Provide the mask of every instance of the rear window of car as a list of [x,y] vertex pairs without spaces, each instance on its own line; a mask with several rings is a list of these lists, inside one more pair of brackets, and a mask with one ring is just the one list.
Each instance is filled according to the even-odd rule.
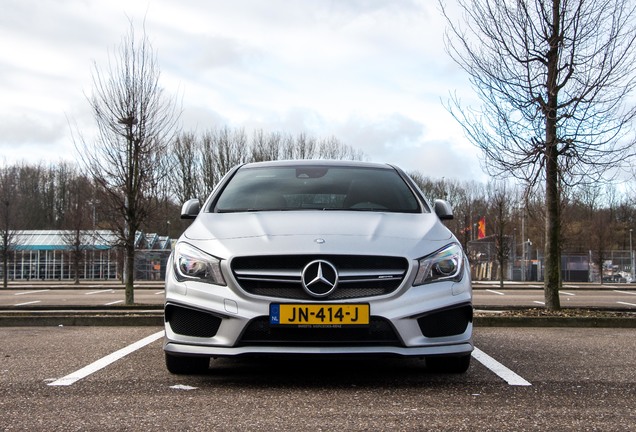
[[238,170],[225,186],[217,199],[212,211],[221,212],[294,210],[345,210],[402,212],[413,213],[421,211],[420,204],[413,192],[398,173],[393,169],[358,167],[322,166],[307,166],[245,167]]

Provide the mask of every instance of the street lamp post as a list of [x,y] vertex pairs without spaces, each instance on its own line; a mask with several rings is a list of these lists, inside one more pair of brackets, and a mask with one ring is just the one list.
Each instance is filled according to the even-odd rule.
[[521,277],[521,281],[526,281],[527,277],[526,262],[526,253],[525,230],[525,210],[526,209],[522,208],[521,223],[521,232],[522,248]]
[[633,229],[629,229],[629,236],[630,256],[630,270],[631,280],[633,283],[635,274],[634,269],[634,253],[632,243],[632,235]]

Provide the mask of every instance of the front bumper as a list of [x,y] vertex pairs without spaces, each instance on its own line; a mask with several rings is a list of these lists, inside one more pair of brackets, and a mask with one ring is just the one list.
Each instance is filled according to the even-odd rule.
[[173,355],[214,357],[252,355],[385,355],[404,356],[465,355],[473,351],[472,330],[472,295],[469,279],[458,282],[442,282],[410,288],[389,296],[357,299],[348,303],[369,303],[372,321],[368,330],[332,329],[290,329],[270,328],[268,322],[270,303],[286,303],[286,300],[245,295],[238,290],[194,282],[190,282],[166,288],[165,341],[163,350]]

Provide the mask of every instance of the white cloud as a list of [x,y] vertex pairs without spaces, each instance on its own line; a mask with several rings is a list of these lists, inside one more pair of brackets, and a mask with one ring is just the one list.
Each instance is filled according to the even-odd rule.
[[168,93],[175,95],[183,102],[183,128],[202,130],[226,125],[295,133],[303,130],[318,137],[334,136],[344,143],[363,150],[371,160],[396,163],[407,170],[419,170],[425,175],[465,178],[480,176],[475,150],[468,145],[456,123],[444,109],[441,100],[457,89],[467,95],[467,80],[445,54],[442,45],[443,21],[434,2],[399,0],[355,0],[324,2],[281,0],[195,0],[184,2],[165,0],[42,0],[3,0],[3,15],[0,19],[0,38],[11,43],[0,46],[0,116],[5,121],[0,127],[0,150],[10,160],[19,160],[27,144],[31,157],[72,159],[72,140],[67,118],[84,130],[92,128],[90,109],[83,93],[90,93],[93,61],[103,66],[128,29],[130,18],[139,34],[143,24],[162,65],[162,83]]

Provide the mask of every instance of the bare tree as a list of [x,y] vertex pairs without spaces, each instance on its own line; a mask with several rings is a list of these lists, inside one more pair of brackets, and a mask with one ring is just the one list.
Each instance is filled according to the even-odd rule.
[[337,138],[333,136],[319,141],[317,152],[317,157],[320,158],[332,159],[349,160],[362,160],[364,156],[363,152],[340,142]]
[[93,230],[90,230],[93,222],[89,216],[93,208],[90,199],[93,194],[93,189],[90,180],[85,177],[78,175],[72,170],[72,178],[67,185],[67,206],[64,219],[64,231],[62,231],[62,239],[67,247],[75,285],[79,284],[81,269],[84,259],[84,255],[89,243],[93,243],[94,238],[92,236]]
[[517,200],[509,198],[515,194],[510,192],[510,187],[504,183],[500,182],[495,182],[490,185],[489,192],[490,221],[492,221],[495,243],[495,256],[499,270],[500,289],[504,288],[505,271],[511,251],[511,237],[509,234],[509,225],[511,225],[513,207]]
[[0,168],[0,257],[2,261],[3,289],[8,287],[8,276],[9,270],[8,263],[10,254],[14,247],[16,242],[16,200],[17,167],[12,167],[4,166]]
[[187,132],[179,135],[176,140],[170,153],[170,157],[174,159],[174,169],[170,171],[169,176],[171,191],[178,201],[182,203],[192,198],[199,197],[201,179],[200,178],[200,161],[199,142],[195,134],[191,132]]
[[459,9],[464,13],[462,24],[455,24],[444,4],[439,0],[450,27],[447,34],[447,49],[454,60],[467,72],[483,106],[479,109],[463,108],[456,97],[448,107],[464,128],[470,140],[484,152],[487,169],[493,175],[510,175],[526,181],[531,185],[543,180],[545,191],[545,299],[547,309],[559,309],[560,267],[560,193],[562,188],[583,181],[596,181],[612,169],[625,163],[626,156],[631,156],[630,143],[625,140],[636,113],[636,107],[626,105],[636,86],[635,73],[636,61],[634,17],[635,13],[632,3],[625,0],[521,0],[512,2],[504,0],[458,0]]
[[274,132],[266,134],[264,130],[260,129],[253,132],[251,144],[251,155],[250,160],[254,162],[272,160],[278,160],[281,153],[282,134]]
[[244,162],[248,159],[248,145],[247,136],[244,129],[240,129],[232,130],[227,127],[220,129],[206,131],[203,135],[200,148],[201,156],[202,189],[198,197],[207,197],[225,174],[234,166]]
[[159,84],[160,70],[157,58],[145,33],[138,41],[131,22],[129,32],[123,38],[115,54],[111,56],[107,67],[103,70],[95,63],[93,75],[93,94],[88,97],[98,129],[96,139],[88,140],[81,135],[75,143],[83,169],[88,176],[93,178],[104,194],[106,204],[118,217],[112,219],[112,228],[117,232],[121,246],[125,249],[124,279],[126,290],[126,304],[134,304],[134,266],[136,234],[157,203],[154,197],[168,169],[165,165],[168,145],[172,143],[176,135],[179,116],[175,101],[166,97]]
[[293,158],[298,159],[313,159],[316,152],[317,143],[315,138],[308,136],[306,133],[302,132],[297,135],[293,151]]

